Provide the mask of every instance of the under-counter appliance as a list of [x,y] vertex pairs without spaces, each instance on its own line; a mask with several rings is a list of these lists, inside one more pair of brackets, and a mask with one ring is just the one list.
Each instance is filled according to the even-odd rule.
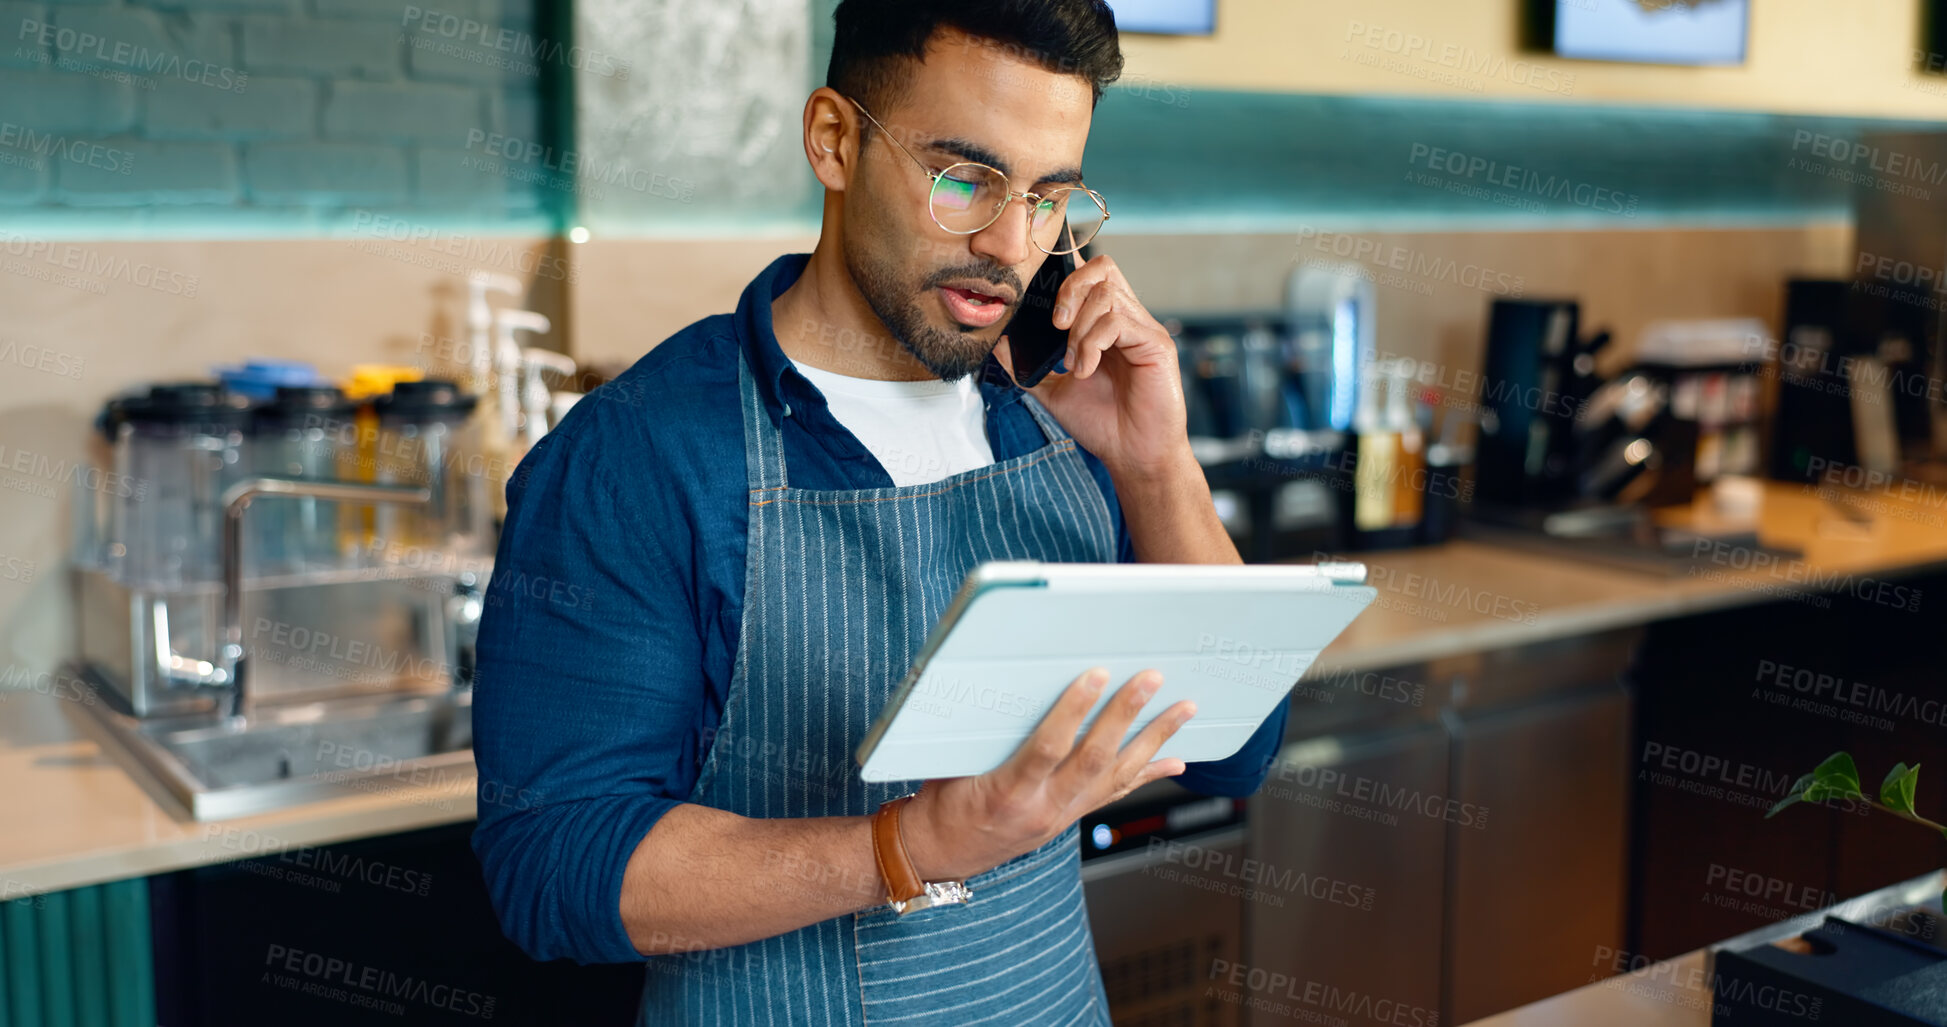
[[1153,783],[1081,820],[1082,878],[1098,959],[1114,1022],[1121,1027],[1229,1027],[1240,1023],[1240,1007],[1212,994],[1209,985],[1213,969],[1242,962],[1245,924],[1244,898],[1230,891],[1245,856],[1245,799],[1200,796],[1167,780]]

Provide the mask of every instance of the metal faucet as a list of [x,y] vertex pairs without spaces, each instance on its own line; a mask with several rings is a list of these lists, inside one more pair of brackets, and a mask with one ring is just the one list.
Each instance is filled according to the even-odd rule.
[[242,516],[254,498],[261,495],[289,496],[358,502],[429,504],[433,495],[425,486],[393,486],[341,481],[260,477],[240,481],[224,491],[222,500],[225,516],[221,534],[221,564],[224,588],[222,615],[223,642],[219,653],[220,677],[214,679],[229,691],[228,717],[243,718],[247,703],[244,648],[242,644]]

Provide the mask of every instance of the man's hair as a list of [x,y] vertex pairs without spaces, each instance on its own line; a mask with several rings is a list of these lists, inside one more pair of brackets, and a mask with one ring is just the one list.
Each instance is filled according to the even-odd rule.
[[941,27],[958,29],[1001,54],[1035,63],[1047,70],[1088,79],[1096,103],[1107,85],[1120,77],[1123,61],[1113,14],[1104,0],[842,0],[835,12],[835,39],[825,85],[862,103],[876,115],[901,101],[917,65],[924,60],[927,43]]

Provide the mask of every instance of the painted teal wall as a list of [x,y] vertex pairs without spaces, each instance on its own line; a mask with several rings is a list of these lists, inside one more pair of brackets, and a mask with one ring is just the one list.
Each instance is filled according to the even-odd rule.
[[1632,227],[1651,224],[1787,224],[1850,216],[1852,190],[1861,180],[1880,188],[1918,189],[1947,199],[1947,168],[1915,165],[1885,151],[1855,151],[1858,141],[1880,131],[1947,131],[1947,124],[1658,108],[1224,92],[1145,83],[1112,91],[1097,108],[1085,166],[1090,183],[1107,196],[1117,230],[1298,230],[1321,223],[1504,227]]
[[45,4],[0,0],[0,220],[20,230],[152,229],[158,234],[305,232],[372,210],[424,218],[510,225],[545,221],[552,200],[542,187],[486,168],[485,133],[535,138],[543,80],[567,62],[536,53],[547,42],[533,30],[535,0],[77,0]]
[[[550,231],[574,222],[572,187],[547,168],[494,158],[513,139],[549,144],[544,104],[558,111],[570,61],[520,56],[565,37],[560,10],[541,0],[90,0],[42,3],[0,0],[0,231],[46,235],[327,235],[374,213],[482,231]],[[1310,225],[1537,227],[1800,223],[1848,216],[1853,187],[1947,189],[1939,174],[1876,171],[1880,156],[1834,160],[1874,130],[1947,130],[1947,124],[1651,108],[1229,92],[1131,78],[1098,107],[1087,163],[1090,181],[1110,199],[1115,231],[1303,230]],[[670,205],[628,233],[664,236],[814,230],[820,213],[817,189],[778,189],[778,200]],[[811,87],[823,81],[835,0],[811,0]],[[810,179],[801,161],[785,161],[783,173]],[[772,144],[796,150],[794,133]]]

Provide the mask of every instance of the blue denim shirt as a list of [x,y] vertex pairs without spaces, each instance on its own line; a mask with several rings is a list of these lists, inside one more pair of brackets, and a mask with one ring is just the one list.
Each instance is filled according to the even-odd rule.
[[[474,713],[479,821],[472,841],[505,933],[534,958],[617,963],[639,959],[619,916],[622,873],[632,852],[661,815],[691,792],[728,694],[741,625],[749,512],[735,354],[744,351],[781,433],[792,486],[818,490],[890,488],[894,482],[869,451],[831,415],[822,397],[784,354],[771,327],[771,301],[798,278],[808,255],[779,257],[747,287],[734,314],[709,317],[674,334],[614,381],[591,392],[521,463],[508,487],[508,510],[480,631]],[[1176,781],[1205,794],[1240,796],[1256,791],[1281,740],[1288,712],[1282,704],[1239,753],[1223,761],[1193,764]],[[1038,448],[1045,442],[1007,373],[990,357],[979,379],[992,455],[1002,461]],[[1097,458],[1083,453],[1115,519],[1122,562],[1134,558],[1109,475]]]

